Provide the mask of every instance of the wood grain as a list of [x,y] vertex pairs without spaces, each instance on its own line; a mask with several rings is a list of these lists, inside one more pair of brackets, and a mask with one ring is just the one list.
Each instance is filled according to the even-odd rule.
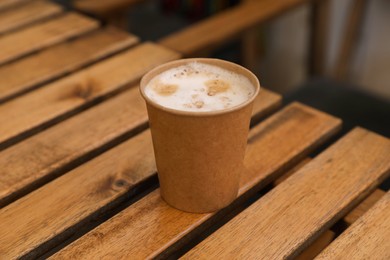
[[378,189],[377,189],[366,198],[356,207],[343,218],[343,220],[347,225],[351,225],[361,217],[365,213],[378,201],[384,196],[386,192],[382,190]]
[[[76,231],[73,226],[82,221],[92,213],[103,210],[102,207],[129,192],[133,194],[135,187],[153,175],[155,171],[154,160],[151,140],[147,131],[125,143],[118,146],[92,161],[81,166],[6,207],[0,210],[0,224],[2,232],[0,247],[0,257],[7,259],[15,259],[27,255],[31,257],[37,257],[46,250]],[[62,238],[46,242],[64,232]],[[27,209],[28,215],[24,214]],[[44,246],[40,247],[45,242]]]
[[98,22],[84,16],[74,13],[68,13],[61,16],[26,28],[6,35],[0,38],[0,65],[30,53],[79,35],[83,34],[98,27]]
[[64,10],[60,5],[55,4],[51,2],[43,1],[33,1],[19,7],[7,10],[0,13],[0,35],[5,33],[33,23],[50,17],[60,13]]
[[[158,189],[107,221],[53,256],[53,259],[71,259],[75,257],[90,259],[99,259],[107,257],[127,259],[129,258],[138,259],[152,258],[162,253],[166,256],[165,250],[173,250],[184,237],[188,238],[199,233],[204,226],[211,221],[215,221],[215,214],[193,214],[180,211],[168,206],[161,198]],[[277,177],[286,166],[308,152],[336,130],[340,125],[340,121],[332,117],[299,104],[292,104],[264,121],[250,131],[249,140],[245,162],[249,170],[244,172],[239,197],[236,202],[242,202],[243,198],[252,195],[265,185]],[[226,210],[221,213],[226,214]]]
[[25,192],[33,186],[53,178],[59,170],[70,164],[79,158],[89,159],[86,155],[117,138],[141,126],[146,127],[147,117],[143,101],[139,96],[138,89],[134,88],[83,113],[34,136],[0,153],[0,165],[2,165],[0,172],[0,206],[3,206],[21,195],[19,194]]
[[308,1],[302,0],[281,0],[277,1],[271,0],[263,0],[261,1],[249,1],[215,15],[210,18],[204,20],[173,34],[167,36],[159,41],[159,43],[181,53],[185,56],[190,56],[202,50],[209,49],[225,42],[233,37],[258,24],[265,21]]
[[356,260],[361,259],[381,259],[385,260],[390,259],[390,192],[387,192],[377,204],[360,218],[360,219],[344,232],[328,247],[315,259],[352,259]]
[[32,1],[30,0],[1,0],[0,3],[0,11],[7,9],[11,7],[14,7],[20,5],[25,2]]
[[[6,258],[13,258],[25,255],[35,256],[77,230],[77,226],[83,225],[96,214],[105,211],[127,197],[134,195],[139,186],[146,182],[148,178],[155,175],[155,166],[150,134],[146,131],[89,162],[88,162],[28,195],[0,210],[0,229],[3,234],[0,238],[0,253]],[[23,147],[12,147],[14,154],[8,154],[8,159],[16,158],[16,154],[22,150],[27,155],[36,148],[34,159],[22,163],[25,170],[35,166],[29,173],[33,175],[41,170],[30,162],[49,157],[54,165],[46,165],[49,169],[58,166],[58,161],[81,155],[78,149],[84,150],[93,148],[112,138],[125,132],[139,124],[147,124],[147,115],[144,103],[137,88],[117,97],[79,115],[43,133],[33,137],[34,141]],[[268,94],[259,96],[255,102],[262,104],[255,106],[260,110],[254,110],[254,115],[261,114],[271,106],[270,99],[278,102],[281,96],[268,92]],[[30,178],[24,172],[19,171],[23,178]],[[29,211],[28,216],[21,213]],[[19,154],[18,158],[26,158]],[[15,168],[16,164],[8,170]]]
[[[327,230],[322,234],[305,249],[295,258],[293,259],[300,260],[312,259],[316,256],[327,246],[330,244],[335,237],[335,233],[331,230]],[[305,158],[298,164],[295,167],[288,171],[278,178],[273,182],[274,186],[276,186],[280,184],[295,173],[312,160],[311,158]]]
[[281,184],[268,193],[199,244],[184,256],[183,259],[194,259],[211,258],[226,259],[230,258],[251,259],[272,259],[291,258],[298,255],[302,250],[347,211],[362,200],[364,196],[388,176],[390,172],[390,140],[376,134],[360,128],[355,129],[314,159],[308,164]]
[[309,158],[305,158],[298,164],[295,167],[288,171],[278,178],[273,182],[274,186],[276,186],[280,184],[296,172],[311,161],[313,159]]
[[112,27],[108,27],[101,30],[96,31],[76,39],[62,43],[25,58],[0,67],[0,103],[32,89],[38,85],[44,83],[45,81],[52,80],[60,76],[71,72],[107,56],[137,43],[138,41],[137,37],[118,30]]
[[[322,234],[305,249],[295,258],[293,259],[299,260],[303,260],[312,259],[320,253],[324,248],[330,244],[335,237],[335,233],[331,230],[327,230]],[[298,164],[295,167],[288,171],[278,178],[273,182],[274,186],[276,186],[280,184],[307,164],[313,159],[309,158],[305,158]]]
[[[343,222],[347,224],[348,226],[352,224],[372,207],[376,202],[380,200],[385,193],[384,191],[379,189],[375,189],[371,194],[345,216],[343,218]],[[297,257],[295,259],[312,259],[320,253],[325,247],[329,245],[335,236],[334,232],[330,230],[327,230]],[[284,174],[273,182],[275,186],[280,184],[296,172],[301,168],[313,159],[307,158],[302,160],[299,164],[289,171]]]
[[130,84],[134,84],[147,71],[159,64],[178,58],[178,54],[152,43],[145,43],[134,48],[71,75],[4,104],[0,105],[0,120],[2,123],[0,130],[0,145],[7,146],[37,131],[38,128],[42,128],[52,124],[60,119],[75,113],[102,98],[119,91]]

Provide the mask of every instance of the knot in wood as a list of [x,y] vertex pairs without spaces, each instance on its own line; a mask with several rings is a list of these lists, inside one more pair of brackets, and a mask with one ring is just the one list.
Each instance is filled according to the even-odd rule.
[[127,181],[126,181],[123,179],[119,179],[115,181],[114,184],[116,187],[123,187],[128,185]]

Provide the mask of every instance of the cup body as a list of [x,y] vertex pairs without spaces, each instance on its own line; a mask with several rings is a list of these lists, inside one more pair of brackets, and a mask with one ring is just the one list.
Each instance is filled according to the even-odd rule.
[[[239,186],[240,174],[243,170],[243,163],[254,99],[258,93],[260,88],[258,80],[251,72],[236,64],[216,59],[184,59],[164,64],[147,73],[141,80],[140,91],[146,102],[156,162],[162,197],[168,204],[178,209],[189,212],[201,213],[215,211],[228,205],[236,198]],[[255,88],[254,95],[245,102],[237,106],[228,109],[206,112],[197,112],[176,110],[164,107],[149,99],[144,92],[145,87],[151,79],[163,72],[172,68],[180,66],[193,61],[205,63],[223,68],[243,75],[249,79]]]

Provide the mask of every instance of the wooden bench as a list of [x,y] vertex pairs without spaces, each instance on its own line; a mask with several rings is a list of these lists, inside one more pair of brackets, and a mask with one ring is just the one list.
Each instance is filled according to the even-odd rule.
[[[273,256],[298,257],[302,259],[335,256],[349,253],[342,248],[358,236],[368,247],[364,252],[354,254],[362,256],[377,247],[376,256],[386,258],[389,242],[386,238],[388,196],[376,188],[390,173],[390,140],[358,127],[330,146],[331,138],[341,127],[341,120],[300,103],[292,103],[277,111],[282,97],[263,88],[255,102],[245,161],[239,195],[235,202],[219,212],[207,214],[191,214],[172,209],[160,198],[150,135],[147,125],[146,108],[137,88],[138,81],[145,72],[158,64],[181,57],[180,53],[154,43],[138,43],[136,37],[108,27],[102,27],[92,19],[77,16],[96,24],[94,28],[73,38],[63,37],[55,44],[39,47],[40,53],[23,54],[0,66],[2,75],[20,72],[30,69],[26,85],[12,77],[2,83],[7,86],[20,86],[16,92],[7,95],[0,107],[0,139],[3,146],[0,155],[0,258],[50,258],[54,259],[85,258],[175,258],[201,255],[209,259],[214,255]],[[19,30],[6,32],[4,37],[30,29],[40,31],[39,27],[59,18],[54,16],[39,24],[32,22]],[[328,148],[312,159],[307,158],[325,144]],[[45,64],[51,69],[40,72],[40,63]],[[83,51],[92,41],[97,44],[88,51]],[[49,61],[53,57],[63,57],[64,61]],[[339,228],[340,223],[350,227],[345,230]],[[370,210],[373,204],[381,199],[380,203]],[[378,223],[373,226],[366,223]]]

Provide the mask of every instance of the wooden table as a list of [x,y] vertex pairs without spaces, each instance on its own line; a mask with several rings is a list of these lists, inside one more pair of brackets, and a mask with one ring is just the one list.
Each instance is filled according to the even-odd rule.
[[[341,120],[300,103],[282,104],[281,96],[263,88],[255,103],[245,162],[247,170],[243,172],[239,196],[229,207],[211,214],[192,214],[179,211],[168,206],[160,198],[145,105],[136,87],[141,76],[156,65],[179,58],[183,55],[151,42],[140,43],[137,37],[110,27],[104,27],[99,22],[76,13],[66,11],[54,4],[43,1],[33,4],[27,1],[19,1],[11,6],[4,5],[0,11],[0,152],[0,259],[28,258],[77,259],[131,259],[179,257],[190,259],[274,259],[296,257],[303,259],[311,259],[318,255],[318,259],[390,259],[390,194],[376,188],[390,174],[390,139],[358,127],[338,140],[330,138],[341,128]],[[30,13],[27,4],[46,11]],[[312,152],[321,152],[310,160]]]

